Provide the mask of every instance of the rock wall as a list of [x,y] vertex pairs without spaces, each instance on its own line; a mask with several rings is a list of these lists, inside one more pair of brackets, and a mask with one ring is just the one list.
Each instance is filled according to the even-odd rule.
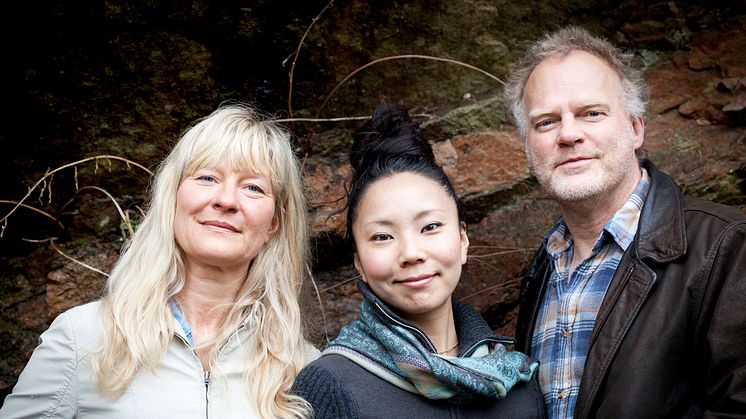
[[[332,117],[367,115],[381,101],[400,102],[418,116],[438,158],[463,198],[472,248],[456,295],[478,309],[498,332],[512,334],[520,275],[558,211],[528,173],[520,139],[507,121],[497,80],[457,64],[419,59],[388,60],[365,69],[329,95],[344,77],[374,59],[401,54],[429,55],[459,60],[501,78],[526,41],[557,25],[576,22],[638,52],[653,92],[647,120],[645,150],[660,168],[672,174],[686,192],[746,209],[746,55],[746,11],[741,3],[715,2],[704,8],[695,2],[608,2],[594,8],[577,2],[437,1],[353,1],[332,3],[311,29],[297,59],[291,107],[288,100],[290,60],[282,64],[327,2],[172,2],[167,5],[145,0],[103,4],[94,9],[59,4],[38,14],[28,5],[14,3],[8,15],[21,23],[36,23],[36,31],[11,33],[13,64],[3,69],[11,106],[1,136],[25,145],[19,152],[1,154],[0,169],[10,182],[0,199],[17,201],[47,169],[99,154],[119,155],[152,169],[185,125],[227,99],[250,101],[279,116]],[[0,392],[8,392],[37,342],[37,337],[60,311],[99,296],[105,277],[77,262],[108,272],[127,233],[115,205],[98,189],[74,189],[94,185],[108,191],[135,222],[148,188],[149,175],[143,170],[116,160],[98,160],[61,171],[27,202],[57,218],[64,228],[37,213],[19,208],[8,220],[0,244]],[[320,344],[356,315],[358,297],[349,249],[344,245],[344,183],[350,171],[345,158],[351,132],[360,122],[289,123],[296,136],[311,201],[315,279],[320,301],[307,301],[306,314],[321,326],[312,336]],[[40,239],[57,236],[55,242],[29,243],[21,238]]]

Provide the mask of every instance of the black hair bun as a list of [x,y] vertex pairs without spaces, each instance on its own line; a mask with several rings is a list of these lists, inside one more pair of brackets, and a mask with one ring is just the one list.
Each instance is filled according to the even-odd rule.
[[421,135],[418,124],[412,121],[406,109],[399,104],[387,104],[376,108],[371,118],[355,133],[352,146],[349,153],[350,162],[354,172],[360,172],[375,162],[379,162],[391,158],[399,158],[403,157],[424,159],[429,163],[434,163],[434,155],[431,147]]

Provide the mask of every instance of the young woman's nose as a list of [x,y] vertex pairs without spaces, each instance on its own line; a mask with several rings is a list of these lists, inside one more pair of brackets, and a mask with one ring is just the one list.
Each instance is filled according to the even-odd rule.
[[425,259],[425,255],[422,242],[419,238],[413,237],[402,237],[400,240],[400,247],[399,262],[401,266],[419,262]]

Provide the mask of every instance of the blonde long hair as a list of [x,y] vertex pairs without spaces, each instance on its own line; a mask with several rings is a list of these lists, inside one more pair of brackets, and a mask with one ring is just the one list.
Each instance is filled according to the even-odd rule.
[[[99,388],[104,395],[120,396],[141,368],[153,371],[174,335],[174,321],[168,301],[183,288],[185,275],[184,257],[174,238],[174,219],[177,191],[183,179],[203,167],[213,167],[223,161],[235,168],[269,175],[276,195],[276,212],[279,228],[251,263],[247,277],[214,340],[214,348],[220,347],[245,321],[250,335],[245,344],[245,390],[260,417],[310,417],[310,407],[304,400],[288,393],[294,379],[306,362],[307,343],[303,336],[299,297],[308,259],[306,209],[299,166],[290,145],[289,134],[274,123],[260,119],[254,110],[244,105],[228,105],[220,108],[191,127],[182,137],[160,166],[154,180],[149,208],[143,221],[124,249],[109,278],[101,303],[104,327],[100,345],[92,354],[92,364],[97,375]],[[217,350],[212,350],[209,364],[217,366]]]

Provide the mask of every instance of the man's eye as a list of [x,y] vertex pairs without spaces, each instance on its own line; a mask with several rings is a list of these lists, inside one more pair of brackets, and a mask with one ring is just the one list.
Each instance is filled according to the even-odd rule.
[[546,119],[546,120],[539,121],[539,122],[535,124],[536,129],[541,128],[545,128],[550,126],[553,124],[553,120]]
[[602,118],[605,114],[603,112],[594,110],[590,110],[592,111],[587,111],[585,114],[586,117],[593,119],[598,119]]

